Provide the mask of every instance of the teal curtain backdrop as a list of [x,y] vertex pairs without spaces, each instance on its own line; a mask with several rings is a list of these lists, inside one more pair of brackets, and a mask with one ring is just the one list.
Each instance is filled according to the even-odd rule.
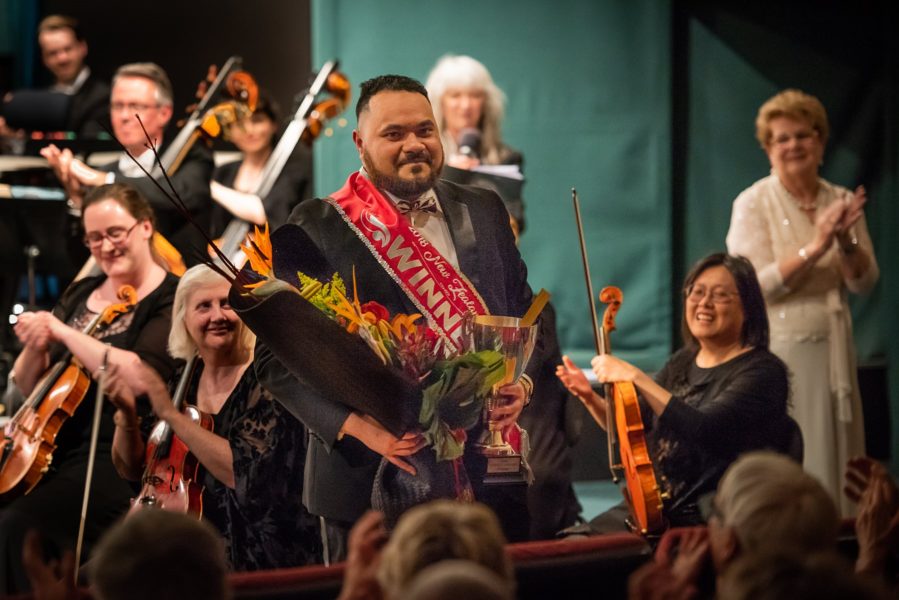
[[[655,0],[617,2],[496,0],[492,1],[415,2],[404,0],[368,2],[323,0],[312,2],[313,58],[316,65],[337,56],[357,92],[360,81],[389,71],[425,80],[431,67],[445,53],[468,54],[483,62],[509,98],[503,137],[525,155],[527,228],[520,247],[529,268],[531,286],[550,290],[559,314],[559,332],[563,345],[585,366],[593,352],[592,332],[571,201],[572,186],[580,193],[594,286],[617,285],[624,291],[624,302],[617,321],[619,333],[612,339],[617,351],[646,368],[659,368],[671,348],[671,222],[669,4]],[[316,143],[316,190],[319,195],[334,192],[360,163],[349,133],[356,119],[349,113],[347,127]]]
[[[832,132],[821,175],[849,188],[864,182],[871,198],[866,212],[881,268],[881,280],[871,297],[852,299],[860,363],[887,369],[891,392],[881,421],[899,432],[899,321],[890,309],[899,305],[899,202],[899,117],[897,9],[891,2],[760,2],[677,0],[612,1],[470,0],[415,2],[408,0],[312,0],[313,65],[338,56],[356,91],[361,80],[390,71],[425,79],[431,66],[445,53],[470,54],[485,63],[508,98],[505,140],[525,153],[527,228],[521,246],[533,287],[551,290],[558,313],[562,346],[585,367],[593,346],[569,190],[576,186],[582,202],[594,286],[613,284],[623,288],[624,301],[613,342],[617,352],[647,369],[657,369],[679,341],[679,283],[691,263],[708,252],[723,250],[732,202],[739,192],[769,172],[767,160],[754,139],[754,118],[760,103],[781,89],[794,86],[818,96],[829,110]],[[350,136],[355,118],[349,113],[346,128],[316,142],[316,194],[333,192],[359,164]],[[899,456],[899,436],[893,435],[892,456]]]

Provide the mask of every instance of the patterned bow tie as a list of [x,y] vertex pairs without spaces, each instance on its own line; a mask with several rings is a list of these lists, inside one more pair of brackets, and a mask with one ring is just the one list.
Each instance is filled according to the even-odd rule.
[[397,200],[396,205],[397,210],[402,214],[406,214],[413,211],[436,214],[438,211],[437,201],[434,194],[426,194],[418,198],[411,200],[401,199]]

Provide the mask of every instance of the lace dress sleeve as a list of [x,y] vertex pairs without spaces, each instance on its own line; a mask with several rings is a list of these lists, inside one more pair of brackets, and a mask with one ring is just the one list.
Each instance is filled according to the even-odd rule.
[[733,203],[732,217],[726,241],[729,254],[742,256],[750,260],[756,270],[761,288],[766,300],[773,300],[787,293],[789,289],[784,285],[770,233],[768,219],[764,212],[758,192],[754,186],[742,192]]

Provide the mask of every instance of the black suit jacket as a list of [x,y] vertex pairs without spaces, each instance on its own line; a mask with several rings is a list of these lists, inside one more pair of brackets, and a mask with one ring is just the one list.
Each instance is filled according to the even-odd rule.
[[[151,179],[143,175],[139,177],[127,177],[121,174],[116,161],[100,168],[116,173],[115,182],[127,184],[139,190],[153,208],[157,222],[157,229],[181,254],[183,259],[188,267],[199,264],[206,250],[206,241],[196,228],[179,213],[171,201],[156,185]],[[192,147],[175,173],[169,176],[172,184],[196,224],[209,233],[213,200],[210,194],[210,183],[214,167],[211,152],[198,142]],[[170,191],[167,182],[161,177],[159,182],[165,189]],[[159,150],[161,157],[165,148]]]
[[[347,437],[337,442],[337,434],[351,410],[327,397],[327,392],[308,389],[289,373],[261,342],[257,347],[255,362],[258,378],[290,412],[305,423],[313,435],[307,459],[304,488],[304,502],[311,513],[335,520],[353,522],[369,507],[372,483],[380,458],[357,440]],[[527,283],[527,271],[515,245],[506,210],[496,194],[487,190],[439,181],[435,189],[448,224],[462,271],[481,295],[492,315],[522,316],[532,301],[532,292]],[[354,265],[359,296],[362,301],[377,300],[391,312],[415,313],[417,309],[330,205],[320,199],[300,204],[288,221],[303,228],[335,271],[350,285]],[[527,371],[534,374],[544,362],[540,336]]]
[[100,134],[111,130],[109,106],[110,98],[110,86],[105,82],[97,79],[92,73],[78,91],[72,96],[67,123],[67,130],[75,132],[77,138],[95,138]]

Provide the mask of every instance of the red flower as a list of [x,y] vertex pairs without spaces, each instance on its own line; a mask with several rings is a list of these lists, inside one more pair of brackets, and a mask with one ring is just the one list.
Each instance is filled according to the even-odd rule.
[[380,304],[374,301],[370,301],[361,305],[361,311],[363,315],[370,313],[375,317],[376,321],[389,321],[390,317],[388,310]]

